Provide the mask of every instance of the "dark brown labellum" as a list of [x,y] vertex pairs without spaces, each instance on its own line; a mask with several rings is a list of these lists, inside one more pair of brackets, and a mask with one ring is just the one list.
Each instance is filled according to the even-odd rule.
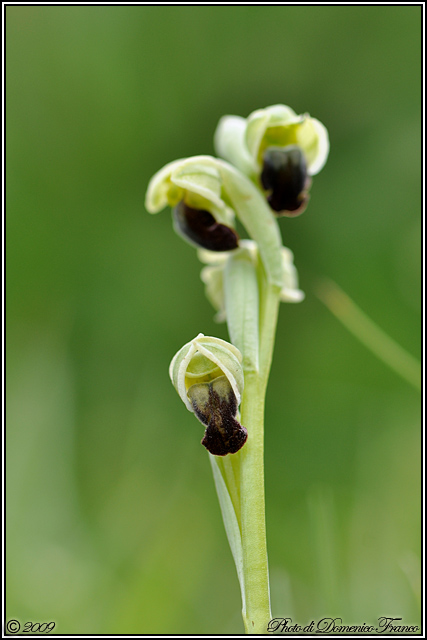
[[237,411],[237,403],[235,395],[228,380],[225,376],[221,376],[208,383],[199,383],[191,386],[187,392],[196,416],[206,427],[205,433],[202,443],[211,454],[218,456],[236,453],[245,444],[248,435],[246,430],[235,418]]
[[266,149],[263,159],[263,169],[261,175],[261,184],[268,193],[267,199],[271,208],[280,215],[296,216],[303,212],[308,202],[307,190],[310,185],[310,179],[307,173],[306,161],[304,155],[298,146],[290,146],[283,148],[270,147]]
[[234,249],[238,247],[239,236],[233,229],[223,224],[217,222],[212,214],[205,210],[193,209],[182,201],[173,208],[173,218],[176,231],[186,239],[200,247],[213,251],[226,251]]

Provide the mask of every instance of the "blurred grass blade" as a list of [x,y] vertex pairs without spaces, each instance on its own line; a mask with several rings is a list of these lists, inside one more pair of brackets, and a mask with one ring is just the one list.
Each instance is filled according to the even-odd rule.
[[333,489],[328,486],[315,485],[311,487],[308,493],[308,506],[310,521],[310,532],[313,542],[313,559],[317,568],[317,573],[319,582],[318,591],[322,606],[334,616],[339,615],[343,605],[340,601],[339,558],[337,539],[338,535],[336,524],[336,512],[334,501]]
[[421,609],[421,586],[420,577],[422,574],[419,557],[415,553],[408,549],[403,554],[399,562],[399,566],[406,577],[416,600],[419,609]]
[[419,362],[389,336],[362,311],[338,285],[329,279],[323,279],[318,285],[315,290],[316,295],[353,335],[381,360],[419,391],[421,390],[421,367]]

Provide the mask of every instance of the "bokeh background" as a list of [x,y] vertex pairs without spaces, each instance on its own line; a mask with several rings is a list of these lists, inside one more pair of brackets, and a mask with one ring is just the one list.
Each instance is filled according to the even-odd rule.
[[266,503],[273,614],[303,624],[328,616],[341,616],[346,624],[374,623],[380,616],[402,617],[406,624],[420,624],[420,400],[418,392],[352,337],[315,295],[319,278],[334,279],[400,346],[420,357],[420,71],[421,7],[383,6],[156,7],[8,6],[6,10],[7,80],[7,619],[56,622],[57,633],[242,633],[240,593],[205,450],[200,445],[203,428],[184,408],[168,377],[169,360],[180,347],[200,331],[227,339],[226,326],[213,323],[213,311],[205,298],[195,251],[173,233],[169,211],[152,217],[144,211],[144,194],[151,175],[171,159],[213,152],[213,131],[224,113],[247,115],[254,109],[281,102],[319,118],[329,129],[332,150],[326,167],[314,180],[310,205],[302,217],[280,221],[284,242],[293,250],[306,300],[301,305],[282,305],[266,410]]

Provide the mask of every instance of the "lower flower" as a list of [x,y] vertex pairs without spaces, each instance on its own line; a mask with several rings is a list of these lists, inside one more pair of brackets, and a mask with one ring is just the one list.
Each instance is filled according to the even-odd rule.
[[220,339],[199,334],[196,338],[182,347],[172,360],[170,367],[170,377],[176,389],[186,406],[206,428],[202,443],[211,454],[219,456],[236,453],[245,443],[248,437],[247,430],[238,422],[238,407],[243,389],[243,374],[241,353],[235,346]]

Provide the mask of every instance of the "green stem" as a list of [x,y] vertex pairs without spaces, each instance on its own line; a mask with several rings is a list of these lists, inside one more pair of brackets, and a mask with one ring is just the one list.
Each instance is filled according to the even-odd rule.
[[[249,255],[242,250],[229,259],[225,271],[225,292],[227,317],[230,336],[233,342],[242,351],[245,384],[241,405],[241,421],[248,431],[248,439],[242,450],[233,456],[234,478],[227,471],[228,464],[218,463],[231,499],[240,531],[241,562],[239,566],[243,604],[243,620],[247,634],[266,634],[268,622],[271,618],[265,518],[264,463],[264,403],[273,350],[278,311],[280,288],[267,283],[264,267],[260,264],[258,270]],[[234,504],[238,495],[239,505]]]
[[271,618],[266,540],[264,475],[264,408],[266,388],[271,364],[279,302],[278,291],[270,285],[264,292],[264,310],[261,306],[261,318],[260,373],[252,372],[245,373],[245,387],[241,407],[242,422],[248,430],[248,441],[241,451],[240,464],[240,496],[243,566],[246,600],[246,612],[243,617],[247,634],[266,634],[268,622]]
[[276,330],[280,300],[280,288],[274,285],[267,284],[263,277],[263,286],[261,286],[260,317],[260,373],[265,382],[265,386],[267,386],[272,360],[274,347]]
[[264,426],[263,422],[265,386],[257,373],[248,373],[245,377],[245,388],[241,408],[242,422],[248,430],[248,439],[240,454],[240,498],[243,571],[246,599],[243,615],[246,634],[266,634],[268,622],[271,618],[270,605],[268,567],[266,540],[264,478]]
[[243,620],[247,634],[266,634],[268,623],[271,618],[266,540],[264,474],[264,409],[266,388],[272,359],[281,288],[283,284],[282,242],[279,227],[262,194],[250,180],[226,162],[208,157],[200,157],[204,164],[210,165],[220,172],[224,190],[232,206],[251,237],[257,242],[260,260],[253,256],[250,251],[242,247],[229,257],[224,272],[225,306],[231,342],[241,351],[243,357],[244,389],[241,404],[241,422],[248,432],[248,439],[240,451],[224,459],[210,457],[226,531],[235,562],[240,583],[243,605]]

